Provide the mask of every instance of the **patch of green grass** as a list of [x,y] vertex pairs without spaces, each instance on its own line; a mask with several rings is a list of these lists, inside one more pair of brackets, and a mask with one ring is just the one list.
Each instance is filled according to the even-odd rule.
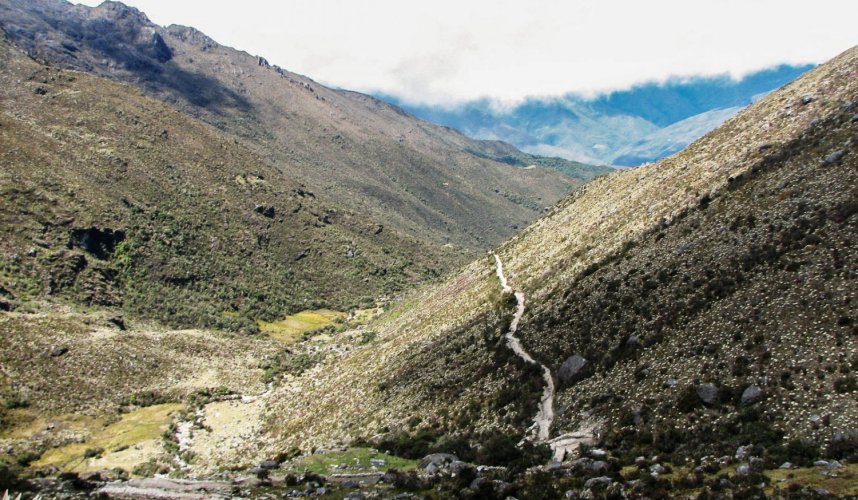
[[373,459],[385,461],[384,465],[377,466],[377,470],[384,471],[393,468],[401,470],[415,469],[418,461],[398,457],[374,450],[370,448],[357,447],[341,452],[322,453],[296,459],[288,464],[285,469],[296,472],[313,472],[319,474],[349,473],[370,472],[374,470],[371,461]]
[[843,468],[834,469],[835,477],[820,474],[826,469],[822,467],[814,467],[791,469],[780,469],[765,471],[764,475],[771,480],[767,495],[776,496],[773,491],[777,488],[782,491],[790,489],[790,485],[796,485],[802,488],[823,488],[836,497],[855,497],[858,493],[858,464],[844,464]]
[[309,333],[320,330],[328,326],[341,321],[345,318],[346,314],[342,312],[325,309],[303,311],[289,316],[282,320],[273,322],[258,321],[259,329],[268,334],[271,338],[288,344],[292,344],[301,340],[303,335]]

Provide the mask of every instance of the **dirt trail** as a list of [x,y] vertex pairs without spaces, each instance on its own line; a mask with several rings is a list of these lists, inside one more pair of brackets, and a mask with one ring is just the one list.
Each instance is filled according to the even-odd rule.
[[545,385],[537,414],[534,418],[534,423],[538,428],[537,439],[540,443],[549,440],[551,427],[554,419],[554,407],[555,387],[554,380],[550,371],[546,366],[536,361],[522,346],[521,342],[515,335],[520,320],[525,310],[525,297],[523,292],[515,292],[509,285],[503,270],[503,264],[498,254],[493,254],[496,262],[496,272],[504,293],[514,293],[517,303],[516,311],[508,331],[505,335],[507,343],[514,353],[527,362],[538,365],[542,368]]

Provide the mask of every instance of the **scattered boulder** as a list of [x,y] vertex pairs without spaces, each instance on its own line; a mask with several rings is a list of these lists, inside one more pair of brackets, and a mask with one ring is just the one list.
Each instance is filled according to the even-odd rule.
[[815,97],[811,94],[806,94],[802,96],[801,95],[800,101],[802,105],[805,105],[810,103],[814,101]]
[[64,355],[69,352],[69,348],[65,346],[59,346],[51,350],[50,355],[52,357],[59,357]]
[[612,478],[605,476],[598,477],[589,479],[585,482],[585,488],[604,487],[609,486],[612,482]]
[[751,385],[744,390],[741,396],[741,406],[749,406],[754,404],[760,401],[764,394],[761,388],[755,385]]
[[822,162],[826,165],[831,165],[839,162],[846,154],[846,150],[837,150],[826,156]]
[[260,463],[259,467],[263,469],[270,469],[268,470],[280,468],[279,467],[279,463],[277,461],[273,460],[267,460]]
[[600,460],[596,460],[591,463],[590,468],[591,473],[607,473],[609,469],[607,462]]
[[750,457],[749,462],[749,466],[752,471],[758,473],[762,472],[765,468],[765,462],[762,458],[758,457]]
[[297,261],[301,260],[309,256],[310,254],[310,249],[305,249],[296,256],[294,260]]
[[709,405],[715,404],[718,400],[719,392],[718,388],[712,384],[702,384],[696,387],[696,391],[697,395],[704,404]]
[[384,226],[380,224],[378,225],[376,225],[374,232],[375,235],[381,234],[383,232]]
[[458,457],[448,453],[435,453],[426,456],[419,462],[418,467],[420,469],[427,469],[431,464],[437,467],[435,468],[440,468],[451,463],[459,461]]
[[657,475],[662,475],[668,472],[668,470],[664,465],[657,463],[651,466],[649,470],[652,474]]
[[790,462],[785,462],[778,468],[783,469],[791,469],[794,467],[792,463]]
[[574,354],[565,360],[561,366],[558,375],[562,383],[569,383],[582,378],[585,374],[588,367],[588,362],[585,358],[578,354]]

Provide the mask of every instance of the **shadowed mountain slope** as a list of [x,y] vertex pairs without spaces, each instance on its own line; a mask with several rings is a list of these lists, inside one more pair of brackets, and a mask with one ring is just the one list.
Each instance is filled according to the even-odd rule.
[[61,0],[5,0],[0,3],[0,23],[12,40],[34,57],[57,66],[76,69],[127,82],[230,135],[279,170],[305,184],[318,195],[340,206],[366,215],[429,244],[453,244],[470,250],[487,248],[512,234],[515,229],[536,217],[582,179],[592,177],[592,168],[574,179],[545,168],[522,169],[496,155],[494,147],[469,139],[454,130],[423,122],[393,106],[363,94],[326,88],[307,78],[270,65],[265,59],[222,46],[193,28],[174,26],[164,28],[154,25],[140,11],[110,0],[95,8],[75,6]]

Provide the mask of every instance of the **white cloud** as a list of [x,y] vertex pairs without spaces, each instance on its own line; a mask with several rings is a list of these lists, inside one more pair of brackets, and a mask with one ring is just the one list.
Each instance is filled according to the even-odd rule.
[[[266,57],[270,62],[330,85],[362,91],[381,91],[416,102],[449,103],[486,96],[503,101],[516,101],[532,95],[560,95],[571,91],[589,93],[621,88],[646,80],[663,80],[672,75],[729,73],[735,76],[779,63],[822,62],[858,43],[854,22],[858,17],[858,2],[846,0],[817,0],[811,3],[791,0],[591,0],[438,0],[431,2],[396,0],[244,0],[240,2],[204,0],[125,0],[159,24],[182,24],[196,27],[219,42]],[[102,0],[89,0],[77,3],[98,4]]]

